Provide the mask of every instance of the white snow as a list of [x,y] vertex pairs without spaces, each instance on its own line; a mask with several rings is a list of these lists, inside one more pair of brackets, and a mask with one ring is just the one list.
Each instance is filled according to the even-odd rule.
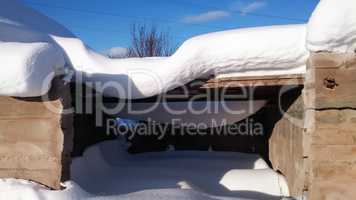
[[114,47],[109,49],[108,49],[103,52],[103,54],[110,58],[124,58],[128,57],[129,54],[129,50],[127,48],[121,47]]
[[84,200],[139,199],[155,199],[176,200],[180,199],[203,200],[233,199],[238,200],[245,198],[259,200],[265,200],[280,199],[280,196],[289,196],[288,190],[285,179],[275,172],[257,155],[227,152],[208,152],[174,151],[155,153],[146,153],[135,155],[127,154],[124,150],[125,143],[119,141],[110,141],[99,144],[88,149],[83,156],[74,160],[72,166],[72,181],[65,183],[66,189],[62,191],[50,191],[36,184],[25,181],[10,179],[0,179],[0,199],[15,200]]
[[[45,16],[23,5],[17,1],[3,0],[0,3],[0,60],[2,65],[0,79],[0,95],[23,96],[36,96],[46,93],[49,87],[49,81],[58,68],[62,68],[66,65],[74,68],[78,73],[86,76],[79,81],[92,81],[96,82],[95,88],[108,96],[118,96],[122,98],[143,98],[162,93],[195,79],[213,74],[217,75],[242,77],[290,74],[305,74],[305,63],[310,51],[330,51],[343,52],[354,51],[356,47],[356,4],[350,0],[337,1],[333,0],[322,0],[313,14],[306,29],[306,25],[292,25],[264,27],[232,30],[206,34],[189,39],[171,57],[155,58],[110,59],[103,56],[89,48],[79,39],[62,26]],[[48,79],[44,78],[49,74]]]
[[21,97],[26,96],[35,96],[44,95],[50,88],[52,79],[55,75],[55,71],[63,66],[65,62],[61,51],[52,44],[44,42],[27,43],[11,42],[8,42],[0,44],[0,60],[2,64],[0,72],[0,95],[17,96]]
[[309,21],[308,26],[307,42],[307,46],[309,50],[314,52],[321,51],[329,51],[342,53],[349,52],[354,52],[356,49],[356,2],[353,0],[321,0],[319,4],[313,13]]
[[3,0],[0,3],[0,60],[1,64],[0,75],[0,95],[25,97],[28,96],[39,96],[45,94],[49,90],[51,81],[57,71],[64,67],[65,63],[64,53],[61,49],[51,38],[48,34],[56,33],[58,35],[62,35],[73,36],[66,29],[44,16],[32,10],[25,7],[17,1]]
[[[305,47],[306,30],[304,25],[290,25],[288,26],[276,26],[233,30],[207,34],[195,37],[186,41],[171,57],[157,58],[144,58],[108,59],[87,48],[77,39],[68,39],[56,37],[55,39],[64,49],[74,67],[77,71],[82,72],[86,76],[84,80],[89,81],[95,81],[99,80],[102,84],[96,85],[96,89],[108,96],[119,96],[123,98],[142,98],[156,95],[185,84],[199,77],[203,77],[213,74],[232,73],[236,73],[240,76],[261,76],[279,74],[300,74],[305,73],[305,64],[308,57],[308,53]],[[118,82],[122,87],[118,87]]]
[[[259,76],[275,74],[304,73],[306,60],[308,55],[305,45],[306,25],[291,25],[254,28],[225,31],[198,36],[188,40],[180,47],[172,57],[158,58],[109,59],[87,47],[80,39],[76,37],[65,28],[45,16],[40,14],[33,10],[22,5],[18,1],[2,0],[0,4],[0,49],[4,50],[7,46],[12,45],[12,50],[21,48],[15,44],[8,44],[12,42],[26,45],[30,43],[46,43],[51,50],[40,52],[48,52],[40,54],[39,49],[34,47],[26,53],[20,54],[15,50],[8,51],[5,58],[1,57],[2,71],[12,71],[12,77],[6,77],[0,73],[1,86],[0,95],[25,96],[37,96],[47,92],[48,86],[43,89],[37,83],[44,82],[43,77],[48,74],[65,65],[72,67],[80,74],[86,75],[82,81],[92,81],[96,82],[95,88],[108,96],[117,96],[121,98],[143,98],[158,94],[182,85],[194,79],[212,74],[235,73],[239,76]],[[34,73],[41,73],[37,80],[33,80],[35,76],[25,76],[21,74],[15,77],[17,71],[27,73],[29,68],[34,69]],[[9,83],[10,79],[18,79],[19,85]],[[48,81],[53,77],[49,76]]]

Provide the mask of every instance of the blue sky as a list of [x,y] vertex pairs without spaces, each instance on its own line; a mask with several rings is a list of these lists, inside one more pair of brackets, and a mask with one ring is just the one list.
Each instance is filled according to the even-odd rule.
[[128,47],[130,44],[130,26],[134,23],[142,23],[153,24],[161,29],[169,32],[174,44],[179,45],[185,40],[195,35],[210,32],[236,28],[280,24],[305,23],[319,1],[317,0],[89,0],[24,0],[25,4],[34,8],[56,20],[73,32],[91,47],[97,50],[102,51],[111,47]]

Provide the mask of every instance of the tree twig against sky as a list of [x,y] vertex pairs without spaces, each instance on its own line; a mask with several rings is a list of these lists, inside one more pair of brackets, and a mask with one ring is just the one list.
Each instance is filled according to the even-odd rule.
[[168,31],[162,31],[158,30],[157,26],[153,25],[141,24],[133,24],[131,28],[131,46],[129,49],[129,57],[148,57],[165,56],[169,56],[173,54],[175,49],[172,46],[170,39],[170,35]]

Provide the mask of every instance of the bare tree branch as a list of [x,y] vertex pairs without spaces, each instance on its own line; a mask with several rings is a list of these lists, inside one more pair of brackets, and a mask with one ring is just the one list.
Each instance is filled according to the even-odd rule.
[[175,48],[172,48],[170,43],[169,32],[158,31],[157,27],[153,25],[148,27],[146,24],[133,24],[131,28],[131,46],[129,49],[129,57],[148,57],[165,56],[169,56],[173,54]]

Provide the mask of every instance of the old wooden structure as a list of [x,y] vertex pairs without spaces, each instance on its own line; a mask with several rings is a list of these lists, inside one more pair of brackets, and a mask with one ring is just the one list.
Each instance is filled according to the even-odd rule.
[[[248,88],[250,92],[245,98],[264,99],[269,99],[268,105],[252,117],[265,125],[265,135],[260,138],[240,138],[245,142],[236,142],[230,139],[204,138],[204,141],[218,150],[233,148],[238,151],[247,151],[259,153],[266,158],[274,169],[286,176],[292,196],[305,196],[312,200],[325,199],[353,199],[356,195],[356,89],[356,54],[315,53],[309,57],[307,73],[305,77],[298,75],[242,78],[234,77],[230,78],[206,79],[196,81],[192,84],[186,97],[182,98],[173,95],[183,93],[179,88],[170,92],[172,101],[187,100],[190,96],[208,91],[219,94],[237,94],[244,88]],[[69,177],[70,156],[73,141],[78,144],[85,135],[81,134],[86,130],[95,130],[90,125],[93,115],[77,115],[67,114],[63,111],[72,106],[69,86],[55,80],[48,99],[38,98],[22,98],[0,97],[0,177],[12,177],[32,180],[56,189],[60,189],[60,181]],[[78,147],[79,154],[86,146],[96,142],[98,138],[92,135],[90,140]],[[48,109],[45,103],[49,103],[58,113]],[[176,145],[184,150],[184,145],[175,139]],[[243,98],[231,96],[228,100],[238,100]],[[155,101],[157,98],[149,98],[142,101]],[[118,100],[109,98],[104,101],[114,102]],[[237,148],[247,144],[246,148]],[[227,93],[220,92],[227,88]],[[192,145],[198,144],[193,139]],[[73,129],[76,135],[73,139]],[[202,150],[207,147],[201,146]],[[200,140],[200,144],[205,143]]]

